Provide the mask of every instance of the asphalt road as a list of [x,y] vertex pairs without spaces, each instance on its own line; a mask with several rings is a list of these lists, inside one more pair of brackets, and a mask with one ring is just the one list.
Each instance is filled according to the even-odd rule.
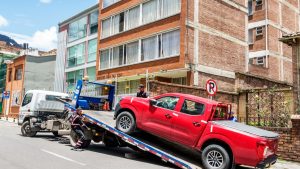
[[[68,140],[55,138],[51,133],[39,133],[36,137],[32,138],[24,137],[20,135],[20,127],[13,123],[5,122],[0,120],[0,168],[7,169],[84,169],[90,168],[101,169],[150,169],[175,168],[172,165],[164,163],[159,159],[151,155],[145,155],[137,154],[131,150],[126,148],[107,148],[100,144],[92,144],[87,150],[81,151],[72,151]],[[300,165],[296,163],[285,162],[281,161],[271,168],[274,169],[299,169]],[[132,154],[136,157],[131,159],[125,158],[125,154]],[[239,169],[249,169],[244,167],[236,167]]]

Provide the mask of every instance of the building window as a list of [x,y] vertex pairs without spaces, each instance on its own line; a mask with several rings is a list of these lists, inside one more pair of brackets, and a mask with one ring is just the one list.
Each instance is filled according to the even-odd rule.
[[136,93],[137,90],[140,83],[140,80],[132,80],[128,81],[118,82],[117,87],[117,93],[118,95],[127,94],[131,94]]
[[180,54],[180,30],[175,30],[169,32],[156,35],[145,39],[141,39],[137,41],[126,44],[116,47],[104,50],[101,51],[100,57],[100,69],[102,70],[110,68],[118,67],[119,66],[138,63],[140,61],[148,61],[152,60],[166,57],[179,56]]
[[107,19],[102,21],[102,33],[101,37],[104,38],[110,36],[111,30],[111,26],[112,28],[111,23],[111,18],[109,18]]
[[158,11],[157,4],[157,0],[152,0],[147,2],[142,5],[142,18],[143,24],[144,24],[155,21],[157,18],[157,13],[158,15],[157,9]]
[[89,77],[89,81],[93,82],[94,81],[96,80],[96,67],[89,67],[91,68],[87,68],[87,76]]
[[249,29],[251,30],[248,30],[248,42],[250,45],[254,43],[253,33],[253,29]]
[[168,57],[175,56],[180,54],[180,31],[176,30],[177,31],[174,31],[162,34],[162,48],[161,46],[162,52],[161,51],[162,57]]
[[171,16],[175,14],[180,13],[181,7],[181,1],[179,0],[150,0],[146,2],[132,8],[124,11],[118,14],[112,16],[102,21],[102,29],[101,38],[105,38],[118,33],[135,28],[141,25],[156,21],[159,19],[165,18]]
[[85,52],[85,43],[80,43],[82,44],[79,44],[69,48],[68,51],[68,67],[71,67],[79,65],[84,63],[85,62],[84,58]]
[[171,83],[182,85],[187,85],[187,78],[185,77],[181,77],[177,78],[173,78],[171,79]]
[[256,0],[256,6],[261,6],[263,4],[262,0]]
[[88,43],[88,62],[91,62],[96,60],[97,50],[97,39],[93,39],[95,40],[90,40]]
[[94,34],[98,32],[98,19],[99,11],[96,11],[90,14],[90,23],[89,21],[90,27],[90,34]]
[[15,71],[15,80],[22,80],[22,68],[17,68]]
[[155,37],[152,37],[145,39],[142,40],[142,46],[141,50],[142,52],[141,57],[141,61],[142,61],[152,60],[158,57],[158,40],[157,36],[153,36]]
[[253,0],[248,0],[248,14],[250,17],[253,13]]
[[127,23],[127,30],[130,29],[134,28],[140,25],[140,6],[133,8],[129,10],[128,10],[126,19]]
[[75,85],[77,81],[82,79],[84,75],[84,70],[76,70],[78,71],[68,72],[67,75],[67,81],[65,81],[69,84],[67,85]]
[[265,57],[259,57],[256,59],[257,65],[264,65],[265,63]]
[[137,63],[139,58],[139,42],[137,41],[135,42],[133,42],[126,45],[126,53],[127,59],[126,63],[129,64]]
[[261,56],[259,57],[251,58],[249,61],[249,63],[255,65],[263,67],[267,67],[266,62],[266,56]]
[[105,8],[121,0],[103,0],[103,8]]
[[110,63],[109,61],[110,59],[110,54],[111,52],[110,51],[112,50],[108,49],[106,50],[101,51],[100,58],[100,68],[101,70],[109,68],[110,66],[109,67]]
[[162,15],[161,13],[162,18],[167,17],[180,12],[181,3],[180,0],[161,0],[161,9]]
[[256,36],[260,36],[263,35],[263,27],[257,27],[256,30]]
[[68,37],[68,41],[71,42],[84,37],[86,36],[86,29],[87,21],[87,17],[85,17],[83,18],[78,20],[74,22],[69,25]]

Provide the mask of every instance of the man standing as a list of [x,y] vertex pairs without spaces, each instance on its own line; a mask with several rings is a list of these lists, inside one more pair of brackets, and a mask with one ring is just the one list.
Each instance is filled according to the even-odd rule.
[[139,91],[137,93],[137,97],[146,98],[148,97],[147,93],[145,92],[145,88],[143,84],[140,84],[139,87]]

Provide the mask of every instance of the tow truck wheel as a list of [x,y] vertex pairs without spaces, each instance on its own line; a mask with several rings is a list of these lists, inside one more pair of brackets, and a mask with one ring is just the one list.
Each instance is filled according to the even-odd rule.
[[231,160],[229,155],[227,151],[222,146],[214,144],[213,144],[211,145],[210,145],[205,148],[204,149],[202,153],[202,161],[204,168],[209,169],[229,169],[231,166]]
[[37,132],[35,131],[31,131],[30,124],[30,122],[29,121],[25,121],[22,125],[21,128],[21,132],[23,136],[30,137],[34,137],[35,136]]
[[136,127],[136,122],[133,116],[130,112],[126,111],[124,111],[120,113],[117,117],[116,124],[116,128],[121,131],[127,134],[132,134],[134,131]]

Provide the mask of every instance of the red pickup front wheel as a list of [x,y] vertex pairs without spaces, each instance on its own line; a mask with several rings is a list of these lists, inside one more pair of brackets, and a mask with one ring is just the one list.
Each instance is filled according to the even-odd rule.
[[120,113],[117,117],[116,124],[116,128],[121,131],[127,134],[132,134],[134,131],[136,126],[136,122],[133,116],[130,112],[126,111],[124,111]]
[[213,144],[209,145],[205,148],[204,149],[202,153],[202,162],[205,169],[229,169],[231,166],[231,160],[229,155],[227,151],[221,146],[216,144]]

